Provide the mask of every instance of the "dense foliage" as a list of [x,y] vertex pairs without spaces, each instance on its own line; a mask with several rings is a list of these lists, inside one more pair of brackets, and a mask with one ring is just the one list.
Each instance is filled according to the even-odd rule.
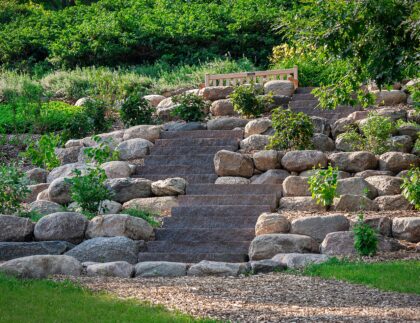
[[30,143],[27,148],[26,152],[23,153],[24,157],[31,161],[32,164],[45,169],[50,170],[61,165],[60,161],[56,155],[55,150],[59,145],[61,141],[60,136],[52,134],[47,134],[42,136],[38,141]]
[[150,104],[149,102],[139,95],[131,95],[124,101],[121,107],[120,111],[120,115],[123,122],[126,127],[145,124],[153,124],[155,121],[153,117],[155,110]]
[[188,94],[184,94],[172,97],[172,101],[178,106],[171,111],[171,115],[179,118],[183,120],[188,122],[203,121],[208,111],[209,107],[208,103],[200,96],[190,93]]
[[26,178],[24,173],[18,167],[14,165],[10,166],[4,165],[0,165],[0,214],[13,214],[21,210],[21,202],[30,192],[28,188],[29,180]]
[[112,145],[116,146],[112,139],[105,139],[107,140],[102,139],[98,136],[93,136],[92,139],[96,144],[96,145],[92,147],[88,147],[84,148],[83,152],[88,163],[95,163],[99,165],[111,161],[115,161],[119,159],[119,152],[112,149],[111,146]]
[[264,111],[267,106],[271,101],[264,96],[259,96],[260,92],[253,83],[249,85],[241,85],[235,88],[233,92],[229,96],[232,103],[235,111],[247,117],[259,117]]
[[407,175],[403,177],[403,184],[401,185],[402,191],[402,195],[416,208],[414,209],[420,210],[420,169],[418,166],[417,168],[413,168],[408,171]]
[[333,168],[330,164],[327,169],[316,169],[315,174],[309,177],[308,180],[309,188],[313,199],[317,201],[315,202],[324,206],[330,206],[333,204],[336,193],[338,178],[338,168]]
[[358,254],[362,256],[371,256],[375,255],[376,251],[377,251],[378,239],[376,231],[364,221],[364,217],[363,213],[359,213],[357,222],[353,228],[354,236],[354,247]]

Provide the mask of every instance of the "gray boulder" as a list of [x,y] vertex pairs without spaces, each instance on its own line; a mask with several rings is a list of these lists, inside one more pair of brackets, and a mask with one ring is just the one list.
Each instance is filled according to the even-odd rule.
[[212,103],[210,109],[211,114],[214,116],[232,116],[237,114],[234,110],[234,109],[233,105],[229,99],[220,99],[222,100],[217,100]]
[[358,195],[365,196],[373,200],[378,194],[376,188],[364,179],[360,177],[354,177],[345,179],[339,180],[338,179],[336,192],[338,196],[345,195]]
[[40,168],[35,168],[25,172],[26,176],[30,182],[35,184],[46,183],[47,181],[48,171],[44,169]]
[[254,165],[251,157],[247,156],[237,153],[225,150],[222,150],[217,152],[214,158],[214,163],[216,172],[218,176],[230,176],[251,177],[253,173],[254,169]]
[[250,184],[251,182],[251,180],[247,178],[242,177],[226,176],[222,176],[224,177],[219,177],[216,179],[215,184],[231,184],[229,185],[236,184]]
[[346,194],[334,199],[334,209],[337,211],[342,211],[357,212],[362,210],[369,211],[377,211],[378,207],[375,202],[366,197],[361,195],[356,195]]
[[204,260],[200,262],[191,266],[188,271],[188,276],[237,276],[243,273],[247,270],[247,265],[243,263],[235,263],[217,262]]
[[281,168],[281,160],[284,154],[280,152],[275,150],[263,150],[254,153],[253,156],[254,165],[258,170],[265,171],[272,169],[276,169]]
[[55,149],[55,153],[57,157],[60,161],[62,166],[63,165],[72,163],[76,163],[78,162],[78,158],[80,151],[83,148],[80,146],[73,146],[75,147],[63,148],[57,148]]
[[291,269],[301,269],[309,265],[314,264],[318,264],[323,263],[329,260],[329,256],[322,254],[313,254],[291,253],[284,254],[280,254],[276,255],[272,258],[273,261],[278,262],[285,267]]
[[56,179],[62,177],[70,177],[74,176],[73,174],[76,169],[82,171],[80,172],[85,172],[89,165],[82,163],[70,163],[72,164],[68,164],[55,168],[48,174],[47,179],[47,183],[51,183]]
[[411,137],[406,135],[402,135],[398,136],[394,136],[390,138],[387,140],[387,144],[389,148],[390,151],[401,152],[406,153],[410,153],[413,147],[413,141]]
[[102,201],[98,211],[99,211],[99,215],[110,214],[119,214],[122,209],[122,204],[119,203],[115,201],[107,200],[103,200],[105,201]]
[[300,196],[311,196],[311,192],[309,190],[308,178],[307,177],[295,176],[288,176],[283,182],[283,196],[289,197]]
[[310,197],[302,196],[298,196],[300,197],[282,197],[280,200],[279,205],[280,203],[279,208],[281,210],[294,211],[326,211],[326,207],[322,206],[321,204],[317,204],[315,200],[314,200]]
[[229,86],[208,86],[210,87],[206,87],[202,88],[199,92],[199,95],[203,97],[205,100],[214,101],[218,100],[225,99],[233,92],[233,87]]
[[289,232],[290,227],[290,223],[286,217],[281,215],[277,213],[262,213],[259,217],[256,224],[255,229],[255,235],[257,236],[265,234],[280,233],[285,233]]
[[107,180],[105,184],[112,193],[113,194],[112,199],[117,202],[122,203],[129,201],[136,198],[147,197],[151,196],[152,192],[151,187],[152,181],[146,179],[138,178],[116,178],[114,179]]
[[409,241],[415,243],[420,242],[420,217],[406,217],[404,218],[394,218],[392,224],[392,234],[395,238]]
[[241,150],[246,151],[252,151],[263,150],[268,145],[269,141],[269,136],[267,135],[257,134],[253,134],[244,139],[240,142],[240,146]]
[[313,136],[312,141],[314,150],[318,150],[324,152],[333,151],[336,149],[335,144],[335,142],[330,138],[327,135],[319,133],[315,133]]
[[87,266],[86,271],[86,275],[92,277],[108,277],[131,278],[133,275],[134,269],[133,265],[127,262],[123,261],[117,261],[115,262],[102,263],[98,263],[92,264]]
[[331,232],[343,231],[347,231],[349,228],[349,220],[345,216],[341,215],[330,215],[326,216],[311,216],[299,218],[292,221],[291,226],[291,233],[296,234],[310,236],[318,242],[322,242],[327,234]]
[[142,262],[138,263],[135,267],[135,277],[172,277],[187,276],[187,264],[183,263],[174,262],[158,261],[152,261],[148,262]]
[[380,196],[375,199],[374,201],[380,211],[395,211],[406,210],[410,210],[414,207],[401,195],[383,195],[385,196]]
[[154,95],[147,95],[143,97],[146,101],[148,101],[151,106],[153,107],[157,107],[161,101],[165,99],[167,97],[160,95],[156,95],[156,94]]
[[361,177],[366,179],[367,178],[373,176],[393,176],[393,173],[389,171],[371,170],[364,170],[366,171],[359,172],[354,174],[354,177]]
[[160,180],[152,183],[151,186],[152,191],[154,195],[159,196],[174,196],[181,195],[185,194],[187,183],[188,182],[184,179],[179,177],[175,177],[173,178],[169,178],[164,180]]
[[0,242],[0,261],[7,261],[12,259],[30,256],[35,255],[59,255],[64,253],[74,247],[74,245],[70,243],[63,241],[44,241],[42,242]]
[[334,153],[329,156],[332,166],[336,167],[340,170],[352,173],[364,171],[370,169],[376,169],[378,165],[378,161],[375,155],[369,152],[342,152],[338,153]]
[[374,187],[375,187],[377,191],[379,196],[388,195],[397,195],[401,193],[401,185],[404,181],[400,178],[391,176],[373,176],[366,178],[366,181]]
[[32,238],[35,224],[27,218],[20,217],[11,215],[0,215],[0,241],[12,241],[16,242],[23,241],[27,241]]
[[110,179],[121,178],[125,178],[130,177],[131,173],[131,169],[129,164],[128,162],[120,161],[111,161],[105,163],[101,165],[101,167],[105,172],[108,178]]
[[66,204],[72,201],[71,193],[71,185],[67,182],[65,177],[61,177],[56,179],[49,185],[48,190],[48,200],[54,202],[58,204]]
[[43,200],[39,200],[32,202],[29,206],[29,211],[34,212],[36,212],[43,215],[46,215],[62,211],[63,207],[59,204],[54,202]]
[[187,123],[182,121],[179,121],[175,122],[165,123],[163,126],[165,131],[189,131],[202,130],[206,130],[208,126],[204,123],[198,122],[189,122]]
[[396,173],[400,172],[404,170],[410,169],[413,164],[415,167],[420,165],[420,157],[410,154],[398,152],[388,152],[383,154],[379,157],[379,164],[380,170],[390,171]]
[[245,127],[249,120],[244,119],[237,117],[222,117],[218,118],[212,119],[207,122],[207,129],[210,130],[232,130],[236,128],[241,128]]
[[[377,217],[370,218],[366,218],[365,217],[364,222],[377,231],[381,235],[390,237],[392,234],[391,227],[392,229],[392,222],[391,218],[382,216],[375,216]],[[358,218],[354,217],[352,220],[352,228],[358,222]]]
[[290,173],[284,170],[280,169],[272,169],[265,172],[256,178],[252,180],[252,184],[278,184],[278,185],[282,184],[285,179],[289,176],[290,176]]
[[278,262],[271,259],[262,259],[264,260],[253,261],[249,262],[249,263],[252,273],[268,273],[272,272],[279,271],[286,269],[286,266]]
[[137,209],[143,210],[145,209],[158,214],[170,214],[171,209],[174,207],[178,207],[179,203],[177,197],[171,196],[165,196],[163,197],[137,198],[129,201],[123,204],[123,210],[132,208]]
[[331,128],[329,123],[327,119],[325,118],[314,116],[310,116],[311,119],[314,126],[314,132],[317,133],[323,134],[327,136],[329,136],[331,132]]
[[50,184],[44,183],[40,183],[42,184],[29,185],[28,187],[29,193],[25,198],[23,201],[25,203],[30,203],[34,202],[39,194],[40,193],[45,190],[48,189]]
[[267,94],[272,93],[273,95],[277,95],[292,96],[295,90],[293,82],[292,82],[288,80],[271,80],[273,81],[269,81],[264,84],[264,93]]
[[144,139],[150,142],[155,142],[155,140],[160,138],[160,135],[162,128],[161,126],[151,125],[139,125],[126,129],[124,133],[123,140],[126,141],[132,139],[139,138]]
[[117,146],[115,150],[119,152],[119,158],[124,161],[144,158],[150,152],[150,148],[153,147],[153,143],[145,139],[137,138],[133,139],[130,139],[122,142]]
[[286,153],[282,159],[281,163],[282,163],[283,167],[289,171],[300,172],[311,169],[315,167],[323,168],[327,166],[327,157],[323,152],[314,150],[305,150],[301,151],[290,151]]
[[272,121],[268,118],[260,118],[248,122],[245,127],[245,137],[248,137],[252,135],[258,134],[262,134],[269,129],[272,125]]

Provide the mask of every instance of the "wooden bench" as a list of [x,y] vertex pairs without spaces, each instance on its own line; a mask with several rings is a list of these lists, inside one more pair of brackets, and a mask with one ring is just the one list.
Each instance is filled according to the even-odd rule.
[[227,74],[205,74],[205,86],[232,86],[244,84],[253,82],[263,84],[269,81],[274,80],[288,80],[293,82],[296,89],[298,86],[298,69],[296,65],[295,67],[290,69],[276,70],[259,71],[251,72],[231,73]]

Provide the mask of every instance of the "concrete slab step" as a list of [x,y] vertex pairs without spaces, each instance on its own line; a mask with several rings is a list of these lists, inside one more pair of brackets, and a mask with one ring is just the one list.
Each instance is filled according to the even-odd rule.
[[226,194],[233,195],[265,194],[269,194],[276,193],[278,197],[281,197],[282,191],[282,185],[269,185],[255,184],[251,185],[243,184],[195,184],[187,186],[187,195],[222,195]]
[[306,93],[302,94],[294,94],[292,97],[291,101],[309,100],[316,100],[317,102],[317,99],[313,94],[309,93]]
[[164,139],[187,138],[228,138],[243,139],[243,130],[197,130],[195,131],[166,131],[161,133],[161,138]]
[[188,155],[184,155],[148,155],[144,160],[145,166],[158,165],[168,166],[177,165],[195,165],[199,164],[206,165],[214,165],[214,154],[208,154]]
[[163,224],[163,228],[174,229],[200,228],[215,229],[226,229],[230,228],[243,229],[254,229],[259,216],[260,215],[244,216],[241,215],[225,217],[227,216],[190,215],[189,216],[183,215],[173,216],[165,218]]
[[231,138],[182,138],[178,139],[158,139],[154,142],[156,147],[169,147],[190,146],[234,146],[239,144],[239,139]]
[[136,167],[136,175],[152,174],[161,175],[167,175],[171,178],[173,174],[181,175],[185,175],[193,173],[194,174],[209,174],[214,173],[214,165],[210,164],[204,165],[206,164],[198,164],[194,165],[173,165],[169,166],[163,165],[139,166]]
[[150,155],[169,155],[182,154],[186,155],[209,154],[214,154],[221,150],[238,151],[238,145],[234,146],[196,146],[192,147],[190,146],[168,147],[152,147],[151,150]]
[[314,87],[299,87],[295,90],[295,94],[304,94],[311,93],[312,90],[316,88]]
[[247,254],[233,253],[174,253],[171,252],[167,253],[156,253],[144,252],[138,254],[138,262],[149,261],[165,261],[176,262],[193,263],[197,263],[203,260],[214,261],[227,262],[231,262],[235,263],[240,262],[246,262],[250,259]]
[[143,178],[148,179],[154,181],[162,180],[173,177],[181,177],[185,179],[188,183],[193,184],[214,183],[218,176],[215,174],[187,174],[189,175],[175,173],[170,175],[164,174],[154,174],[134,175],[131,177],[136,178]]
[[211,207],[199,205],[200,206],[186,206],[174,207],[171,212],[172,218],[185,216],[188,217],[194,217],[192,216],[202,217],[200,216],[211,218],[219,217],[223,219],[237,216],[244,217],[258,217],[262,213],[271,211],[270,205],[256,205],[252,207],[245,205],[232,205],[228,206],[218,205],[211,206]]
[[176,253],[189,253],[193,254],[206,253],[232,253],[247,254],[251,241],[227,241],[229,242],[223,241],[212,242],[207,241],[203,242],[201,241],[195,242],[189,241],[185,242],[179,241],[151,241],[147,243],[147,252],[160,253],[167,253],[171,252]]
[[197,241],[203,242],[204,241],[215,241],[219,242],[240,241],[251,241],[255,236],[255,232],[254,228],[250,229],[214,229],[201,228],[197,229],[155,229],[155,236],[156,240],[184,241],[188,242]]
[[320,103],[316,100],[294,100],[296,101],[291,101],[289,104],[290,109],[293,111],[296,109],[305,109],[312,110],[316,108],[319,104]]
[[236,195],[187,195],[179,196],[178,200],[180,206],[184,206],[205,205],[209,206],[226,205],[266,205],[270,206],[272,210],[276,209],[278,200],[275,194],[266,195],[262,194],[257,195],[243,195],[239,197]]

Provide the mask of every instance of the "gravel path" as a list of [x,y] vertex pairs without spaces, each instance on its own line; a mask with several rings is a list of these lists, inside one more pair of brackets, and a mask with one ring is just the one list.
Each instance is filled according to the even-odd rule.
[[139,279],[94,278],[82,277],[75,280],[93,290],[110,292],[124,298],[132,298],[157,304],[161,304],[171,309],[176,309],[197,317],[208,317],[235,322],[305,322],[309,321],[322,322],[395,322],[420,321],[420,295],[384,292],[374,289],[333,280],[326,280],[315,277],[305,277],[282,273],[269,274],[235,278],[203,277],[157,278]]

